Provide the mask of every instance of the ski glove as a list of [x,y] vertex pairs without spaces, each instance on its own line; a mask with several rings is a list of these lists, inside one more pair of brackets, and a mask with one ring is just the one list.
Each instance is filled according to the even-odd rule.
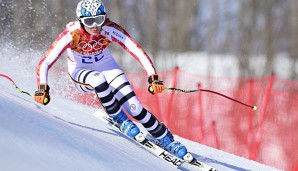
[[163,81],[161,81],[159,80],[159,76],[156,74],[151,75],[148,79],[149,84],[150,84],[148,88],[148,91],[152,94],[154,94],[161,93],[164,89]]
[[38,91],[35,92],[34,96],[34,100],[41,104],[46,105],[50,102],[50,97],[49,93],[50,87],[46,84],[39,84],[38,87]]

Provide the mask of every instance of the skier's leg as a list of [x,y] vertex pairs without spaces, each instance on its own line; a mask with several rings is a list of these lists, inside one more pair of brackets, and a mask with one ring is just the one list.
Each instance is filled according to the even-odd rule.
[[[124,132],[131,137],[134,137],[140,132],[138,127],[128,118],[121,108],[119,102],[115,97],[113,93],[111,88],[107,82],[106,79],[103,74],[97,71],[91,70],[80,70],[75,74],[74,81],[80,86],[76,87],[84,91],[90,90],[94,89],[96,93],[99,100],[106,111],[114,120],[114,121],[118,123],[122,131]],[[90,86],[86,88],[85,89],[83,85],[88,85]]]
[[134,92],[125,75],[123,74],[115,78],[110,84],[114,88],[113,92],[118,100],[119,100],[120,104],[131,116],[137,120],[145,127],[148,132],[158,140],[159,140],[163,147],[165,148],[177,156],[181,158],[187,153],[186,147],[180,143],[174,140],[173,136],[167,128],[152,114],[144,108],[136,96]]

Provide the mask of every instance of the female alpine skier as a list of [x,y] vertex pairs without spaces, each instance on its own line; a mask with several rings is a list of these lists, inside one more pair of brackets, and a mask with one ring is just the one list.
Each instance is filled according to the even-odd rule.
[[124,110],[143,125],[149,133],[159,141],[163,147],[178,157],[183,158],[187,153],[186,147],[179,142],[175,141],[172,135],[165,125],[160,122],[154,115],[144,108],[136,96],[126,76],[114,59],[107,47],[111,42],[116,42],[121,46],[136,59],[138,60],[146,71],[149,77],[149,92],[153,94],[160,93],[164,90],[164,86],[155,69],[150,58],[140,45],[120,26],[108,18],[106,12],[104,5],[100,0],[83,0],[78,3],[76,10],[77,20],[69,23],[56,39],[38,65],[37,72],[37,79],[38,89],[35,93],[34,99],[38,102],[44,105],[48,104],[50,100],[48,80],[48,70],[58,59],[64,51],[67,51],[68,59],[68,72],[71,79],[75,84],[76,88],[84,92],[94,91],[105,110],[114,121],[121,127],[121,131],[133,138],[140,132],[139,128],[129,119],[123,111]]

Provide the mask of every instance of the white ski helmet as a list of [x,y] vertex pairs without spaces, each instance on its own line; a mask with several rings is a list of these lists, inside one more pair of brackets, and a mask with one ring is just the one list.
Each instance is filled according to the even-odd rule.
[[83,0],[79,2],[76,9],[76,15],[79,20],[84,17],[93,17],[99,15],[106,15],[106,13],[104,5],[101,0]]

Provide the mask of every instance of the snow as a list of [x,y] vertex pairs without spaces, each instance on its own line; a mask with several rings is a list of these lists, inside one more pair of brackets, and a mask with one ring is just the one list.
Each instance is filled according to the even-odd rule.
[[[0,130],[0,170],[8,170],[12,171],[23,170],[50,170],[62,171],[69,170],[128,170],[173,170],[168,164],[155,157],[103,123],[92,115],[97,109],[86,106],[55,96],[49,106],[42,106],[36,103],[29,97],[22,97],[26,95],[1,90],[0,98],[0,115],[1,119]],[[271,171],[276,169],[217,150],[190,141],[176,136],[178,140],[185,144],[194,155],[203,161],[221,170],[256,170]]]
[[[5,79],[0,76],[0,170],[11,171],[27,170],[34,171],[64,171],[68,170],[75,171],[89,170],[87,171],[110,170],[175,170],[171,166],[151,154],[107,125],[103,124],[100,120],[93,116],[98,109],[83,105],[73,101],[68,100],[57,94],[53,94],[51,101],[48,106],[43,106],[36,103],[31,97],[16,91],[13,85]],[[198,158],[202,161],[223,171],[246,171],[251,170],[274,171],[279,169],[268,166],[240,157],[193,142],[175,135],[176,139],[186,145],[189,150]],[[32,53],[25,56],[16,58],[3,58],[0,64],[0,74],[6,74],[15,80],[17,84],[21,89],[32,93],[36,89],[35,76],[35,66],[38,62]],[[184,165],[180,170],[194,170],[192,166]],[[54,83],[53,76],[50,80]],[[32,56],[31,60],[24,60],[27,59]],[[22,67],[24,63],[26,61],[26,66]]]

